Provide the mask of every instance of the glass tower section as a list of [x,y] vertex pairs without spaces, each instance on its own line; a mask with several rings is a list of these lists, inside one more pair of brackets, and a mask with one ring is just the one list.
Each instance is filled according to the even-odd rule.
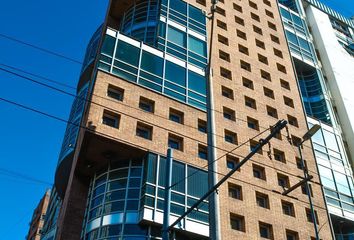
[[120,30],[124,34],[154,46],[156,42],[157,36],[158,15],[159,9],[157,0],[151,0],[147,1],[143,1],[139,3],[134,4],[134,6],[124,13],[123,20],[121,23]]
[[325,93],[326,91],[322,74],[318,66],[318,62],[305,20],[301,13],[300,8],[295,9],[291,6],[299,4],[295,1],[286,1],[284,6],[280,0],[280,11],[284,25],[284,28],[290,51],[294,61],[295,68],[306,113],[309,116],[317,119],[330,125],[333,125],[331,117],[334,115],[330,113],[330,104],[326,99]]
[[[151,1],[145,1],[139,4],[140,8],[136,5],[131,8],[126,15],[131,16],[125,18],[121,26],[121,32],[108,28],[106,34],[100,55],[99,69],[108,72],[121,78],[153,90],[202,110],[206,110],[206,80],[205,71],[207,64],[207,57],[206,18],[202,11],[180,0],[169,1],[165,0],[160,3],[159,7],[158,16],[157,31],[154,27],[155,21],[153,16],[146,10],[154,6]],[[140,11],[141,23],[136,20],[137,15],[133,10],[137,11],[142,8],[146,9]],[[137,33],[143,30],[150,31],[149,35]],[[155,44],[153,39],[157,39]]]
[[[312,137],[312,142],[316,159],[329,213],[331,214],[332,223],[336,233],[341,230],[342,226],[353,225],[354,215],[354,188],[352,172],[348,159],[344,145],[340,127],[334,116],[334,112],[325,83],[321,67],[317,59],[313,42],[308,29],[301,1],[293,0],[279,0],[280,11],[284,25],[284,29],[293,61],[303,102],[307,116],[309,127],[311,127],[315,124],[321,125],[321,129]],[[307,0],[326,12],[330,15],[335,16],[334,11],[330,10],[317,0]],[[349,235],[345,238],[340,234],[337,239],[351,239]]]
[[[142,219],[158,222],[157,217],[158,214],[163,214],[164,198],[164,183],[165,177],[164,173],[166,161],[164,157],[149,153],[145,160],[115,161],[108,168],[96,173],[91,181],[87,205],[84,222],[85,225],[82,234],[82,239],[88,240],[95,239],[132,239],[136,240],[145,239],[161,239],[161,228],[150,226],[146,224],[139,224]],[[177,161],[173,161],[173,177],[172,184],[177,183],[172,189],[171,204],[171,216],[178,216],[184,213],[188,207],[194,204],[208,189],[207,172]],[[192,212],[182,224],[185,226],[191,223],[207,226],[208,222],[208,203],[206,200],[197,211]],[[177,234],[173,237],[176,239],[187,239]],[[182,180],[193,173],[193,175],[185,181]]]

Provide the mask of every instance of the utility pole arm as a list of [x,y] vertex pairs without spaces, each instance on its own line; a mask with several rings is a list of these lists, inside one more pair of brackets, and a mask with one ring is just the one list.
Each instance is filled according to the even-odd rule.
[[192,206],[182,215],[173,223],[170,225],[168,229],[170,230],[176,225],[184,218],[190,213],[201,203],[206,199],[221,185],[231,176],[243,165],[256,153],[276,135],[282,129],[286,126],[287,122],[286,120],[279,120],[271,130],[271,132],[265,139],[261,139],[254,149],[240,162],[227,174],[203,196]]

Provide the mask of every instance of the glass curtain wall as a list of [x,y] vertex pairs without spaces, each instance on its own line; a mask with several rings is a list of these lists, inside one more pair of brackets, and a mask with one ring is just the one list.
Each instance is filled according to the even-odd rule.
[[[344,150],[339,135],[334,133],[330,128],[324,126],[313,136],[312,140],[321,179],[325,192],[327,203],[340,209],[341,208],[349,213],[354,215],[354,190],[353,179],[351,176],[350,166],[346,160]],[[309,125],[312,127],[313,123]]]
[[[145,160],[133,160],[127,161],[121,160],[117,160],[111,163],[109,167],[96,173],[92,179],[90,185],[82,235],[82,239],[88,240],[99,239],[132,239],[136,240],[145,239],[160,239],[161,235],[161,228],[151,226],[138,224],[143,220],[140,212],[147,208],[162,212],[163,211],[164,197],[165,166],[166,162],[166,158],[153,154],[148,154]],[[171,184],[181,182],[172,188],[172,193],[171,214],[176,216],[180,215],[186,211],[188,207],[195,203],[208,189],[207,172],[201,170],[177,161],[173,161],[173,179]],[[206,200],[198,210],[191,213],[187,218],[193,221],[208,224],[208,203]],[[186,181],[182,181],[185,177],[191,173],[195,174]]]
[[124,14],[123,19],[121,23],[120,30],[121,32],[138,40],[142,41],[147,44],[154,46],[156,44],[157,36],[157,31],[159,8],[159,0],[147,0],[149,1],[144,1],[137,3],[127,11]]
[[125,80],[131,81],[155,91],[162,93],[179,101],[189,104],[202,110],[206,110],[206,88],[205,69],[207,65],[207,58],[206,17],[201,10],[180,0],[164,0],[160,3],[150,0],[135,5],[125,13],[121,26],[121,32],[108,28],[104,41],[101,53],[99,68],[109,72]]

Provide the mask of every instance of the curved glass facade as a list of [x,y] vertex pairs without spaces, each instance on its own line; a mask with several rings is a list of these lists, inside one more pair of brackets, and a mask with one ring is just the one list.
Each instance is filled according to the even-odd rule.
[[206,83],[205,72],[207,64],[207,50],[206,17],[201,10],[181,0],[170,1],[166,0],[159,1],[149,0],[138,3],[126,11],[119,30],[107,29],[100,57],[99,69],[109,72],[125,80],[131,81],[175,99],[203,110],[206,110]]
[[86,101],[86,97],[88,92],[88,83],[86,83],[79,91],[76,96],[72,105],[70,114],[68,122],[63,141],[60,154],[59,159],[58,166],[62,160],[67,156],[74,151],[80,127],[81,118],[83,113]]
[[319,75],[315,68],[305,71],[300,71],[298,66],[296,70],[300,88],[304,105],[305,106],[306,114],[324,122],[324,123],[331,124],[331,121],[327,106],[326,100],[324,96],[321,84],[319,79]]
[[[164,200],[165,158],[154,154],[149,154],[145,160],[140,160],[120,161],[113,163],[107,168],[95,174],[91,181],[90,185],[82,235],[82,239],[86,240],[101,239],[160,239],[161,235],[161,228],[147,225],[146,221],[160,223],[156,216],[160,214],[162,217]],[[208,189],[207,172],[174,160],[173,165],[173,183],[181,182],[172,188],[171,209],[171,216],[178,216],[184,213],[188,207],[198,200]],[[208,228],[208,203],[206,200],[197,211],[191,213],[186,220],[183,221],[183,226],[192,225],[195,227],[202,226]],[[180,181],[193,172],[196,172],[186,181]],[[190,239],[176,235],[175,239]],[[145,219],[145,225],[138,224]],[[152,210],[156,214],[149,215]],[[208,234],[207,229],[204,233]]]
[[91,182],[85,219],[86,225],[83,239],[105,239],[108,237],[116,237],[113,239],[121,239],[121,237],[134,237],[131,239],[144,239],[147,234],[147,229],[137,225],[138,221],[138,216],[139,204],[142,176],[142,160],[138,161],[124,161],[113,164],[105,170],[97,173]]
[[125,34],[150,45],[155,45],[157,38],[158,13],[159,11],[158,0],[149,0],[147,1],[143,1],[139,3],[134,4],[134,6],[124,13],[123,19],[121,23],[120,31]]

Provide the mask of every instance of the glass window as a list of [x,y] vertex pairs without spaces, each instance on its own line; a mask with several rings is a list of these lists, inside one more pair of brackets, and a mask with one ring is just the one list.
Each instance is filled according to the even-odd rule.
[[183,178],[184,180],[185,174],[185,165],[181,163],[174,161],[172,165],[173,174],[172,175],[172,185],[176,183],[179,183],[172,187],[172,190],[177,191],[183,193],[185,192],[185,181],[182,181]]
[[347,178],[345,175],[334,171],[334,175],[337,185],[338,191],[346,194],[351,195],[351,194],[348,183]]
[[173,4],[170,4],[170,8],[184,15],[186,15],[187,11],[187,5],[184,1],[178,0],[177,1],[173,1]]
[[141,64],[141,68],[146,71],[162,77],[163,65],[163,59],[157,56],[145,51],[143,51],[142,55]]
[[133,46],[123,41],[118,41],[118,43],[115,56],[118,59],[122,61],[130,64],[136,66],[138,66],[139,59],[139,55],[140,49]]
[[326,143],[326,146],[331,149],[339,152],[339,150],[335,135],[332,133],[325,130],[323,132]]
[[186,47],[186,33],[179,30],[173,27],[169,26],[168,27],[168,38],[167,38],[169,41],[174,43],[180,46]]
[[188,176],[190,176],[191,177],[187,178],[188,190],[188,194],[192,196],[199,197],[203,196],[207,191],[208,189],[208,180],[207,173],[196,168],[189,166],[188,167]]
[[107,35],[106,34],[102,47],[102,53],[106,54],[110,56],[113,56],[113,53],[116,39],[111,36]]
[[200,9],[197,8],[191,5],[189,5],[189,17],[195,20],[200,23],[205,24],[206,18]]
[[298,39],[299,41],[300,47],[308,51],[309,52],[311,52],[310,46],[308,42],[305,40],[299,37]]
[[[322,133],[322,130],[320,130],[316,132],[311,139],[313,142],[323,145],[325,145]],[[313,125],[314,124],[309,124],[310,129]]]
[[124,229],[124,234],[131,235],[146,235],[147,233],[147,229],[144,227],[137,225],[129,224],[125,224]]
[[191,71],[188,71],[188,87],[193,90],[204,95],[206,95],[206,81],[205,77]]
[[183,86],[187,85],[186,84],[186,69],[180,66],[168,61],[166,61],[165,72],[165,78],[168,80]]
[[286,31],[286,35],[288,40],[292,43],[296,45],[298,45],[297,39],[296,35],[288,31]]
[[189,42],[188,43],[188,49],[203,56],[206,56],[206,44],[205,42],[190,35],[188,37]]
[[325,187],[329,187],[330,188],[335,189],[335,186],[332,172],[331,170],[320,165],[318,165],[319,170],[321,178],[322,183]]
[[118,235],[121,233],[122,227],[121,225],[111,225],[103,227],[101,233],[101,237],[106,237]]

